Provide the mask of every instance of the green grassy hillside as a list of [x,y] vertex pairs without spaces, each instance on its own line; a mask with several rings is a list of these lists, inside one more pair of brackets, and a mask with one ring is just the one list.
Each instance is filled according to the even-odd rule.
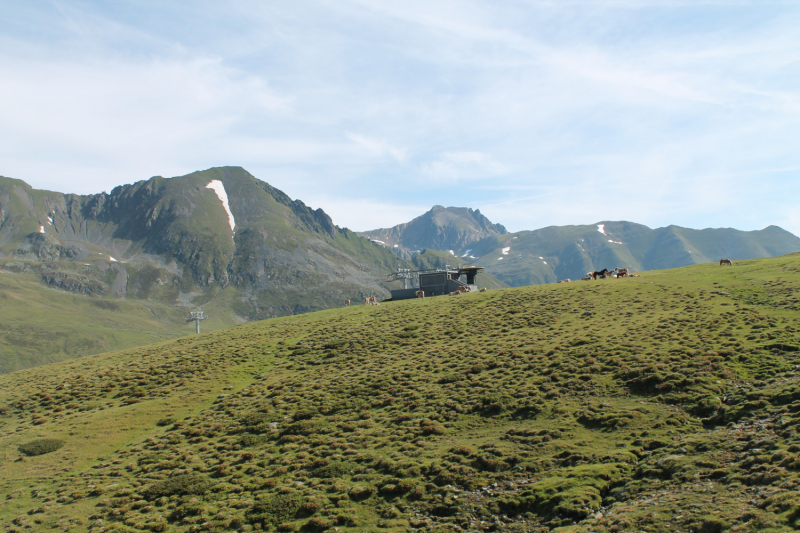
[[[95,295],[65,291],[42,286],[40,274],[0,272],[0,374],[63,360],[154,343],[187,335],[194,335],[194,326],[185,322],[188,312],[184,309],[154,301],[141,300],[131,301],[99,298]],[[237,324],[235,316],[217,301],[206,307],[210,318],[202,323],[202,331],[209,331]],[[68,280],[75,282],[80,274],[74,272]]]
[[97,355],[0,376],[0,522],[7,531],[409,531],[791,531],[800,526],[800,369],[800,255],[718,266],[708,264],[642,274],[640,278],[539,286],[354,307],[269,320],[125,352]]

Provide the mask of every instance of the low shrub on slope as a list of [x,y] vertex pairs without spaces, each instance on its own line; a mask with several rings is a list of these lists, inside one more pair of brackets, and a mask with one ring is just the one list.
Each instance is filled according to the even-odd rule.
[[626,279],[544,286],[356,307],[263,322],[140,350],[94,357],[0,377],[0,443],[5,449],[38,438],[62,438],[67,444],[57,452],[21,460],[8,453],[0,471],[0,495],[7,499],[1,514],[9,531],[373,531],[789,531],[800,525],[800,439],[793,428],[800,417],[799,299],[800,257],[789,256],[737,265],[730,269],[702,265]]

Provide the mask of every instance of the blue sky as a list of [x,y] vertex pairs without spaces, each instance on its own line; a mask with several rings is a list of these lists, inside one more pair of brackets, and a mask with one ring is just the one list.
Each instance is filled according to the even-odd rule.
[[776,224],[800,235],[800,1],[607,0],[421,1],[336,0],[159,2],[155,1],[0,1],[0,174],[25,180],[35,187],[89,194],[156,175],[175,176],[214,166],[237,165],[315,208],[322,207],[340,225],[361,231],[408,221],[436,204],[473,207],[514,231],[556,225],[627,219],[652,226],[727,227],[750,230]]

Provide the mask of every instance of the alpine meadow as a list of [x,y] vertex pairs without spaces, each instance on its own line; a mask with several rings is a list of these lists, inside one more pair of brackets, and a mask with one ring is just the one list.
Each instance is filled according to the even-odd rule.
[[525,287],[336,309],[268,320],[127,351],[90,356],[0,376],[2,522],[7,531],[523,531],[793,531],[800,516],[800,440],[795,431],[800,403],[800,299],[800,254],[736,262],[732,268],[709,264],[643,273],[638,277]]

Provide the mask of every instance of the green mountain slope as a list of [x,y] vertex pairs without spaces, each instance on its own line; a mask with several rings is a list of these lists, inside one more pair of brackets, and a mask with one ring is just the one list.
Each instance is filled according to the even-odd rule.
[[[36,190],[20,180],[0,177],[0,271],[32,275],[45,287],[109,301],[123,300],[168,308],[171,319],[202,306],[217,322],[212,327],[228,326],[247,321],[342,306],[344,299],[359,301],[367,295],[388,296],[392,286],[386,282],[387,273],[400,266],[413,266],[388,250],[335,225],[321,209],[313,210],[237,167],[223,167],[168,179],[158,177],[113,189],[110,194],[82,196]],[[0,369],[19,368],[74,355],[132,346],[133,338],[114,344],[116,336],[99,336],[87,350],[59,348],[60,344],[40,345],[41,353],[34,354],[22,341],[16,344],[7,336],[6,354],[0,361]],[[212,185],[217,183],[224,192],[236,228],[232,228],[227,209]],[[41,309],[41,324],[61,321],[60,315],[48,317]],[[102,319],[115,321],[120,318],[112,313]],[[155,340],[145,334],[139,344]],[[161,338],[174,337],[182,328]]]
[[41,285],[38,276],[30,274],[13,274],[0,273],[0,373],[3,373],[80,356],[157,342],[191,333],[183,317],[174,309],[151,301],[147,307],[142,302],[108,301],[46,288]]
[[800,370],[800,255],[740,262],[730,269],[707,264],[641,274],[640,278],[539,286],[331,310],[269,320],[135,350],[83,358],[0,376],[0,493],[5,495],[0,517],[6,531],[397,531],[791,531],[800,526],[800,439],[796,431],[800,409]]
[[[175,290],[162,290],[159,298],[177,302],[180,293],[205,292],[214,285],[224,288],[233,285],[242,291],[237,311],[247,319],[289,314],[338,305],[347,295],[388,294],[384,281],[387,270],[397,265],[396,256],[345,229],[338,228],[323,211],[311,209],[237,167],[223,167],[169,179],[159,177],[114,189],[110,194],[80,196],[34,190],[22,181],[0,177],[0,250],[7,259],[33,261],[105,262],[107,267],[114,267],[122,278],[115,292],[122,297],[141,297],[141,293],[166,284]],[[236,227],[232,230],[224,204],[210,187],[213,181],[222,183]],[[148,269],[153,282],[142,280],[134,287],[122,282],[140,269]],[[111,293],[113,285],[99,279],[98,293]]]

